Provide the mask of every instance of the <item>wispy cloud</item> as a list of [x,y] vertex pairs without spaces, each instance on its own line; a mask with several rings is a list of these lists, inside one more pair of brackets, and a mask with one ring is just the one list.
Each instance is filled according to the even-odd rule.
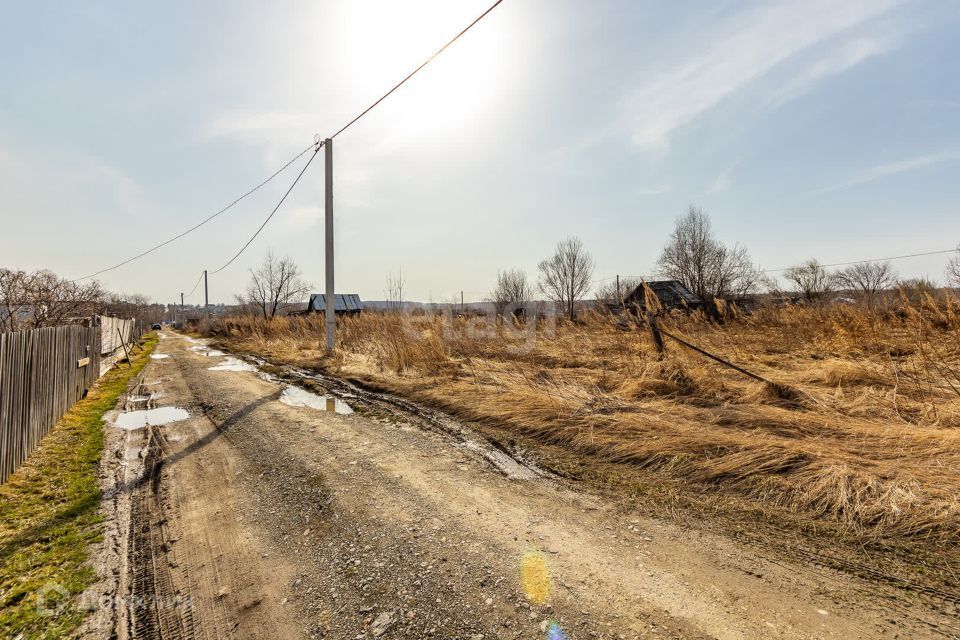
[[840,182],[811,192],[811,195],[819,195],[869,183],[890,176],[960,159],[960,151],[944,151],[874,166],[857,172]]
[[[839,3],[826,0],[811,2],[794,2],[744,11],[723,22],[714,33],[704,34],[704,41],[714,42],[692,61],[670,66],[645,86],[634,91],[625,102],[633,141],[639,148],[666,149],[672,133],[694,121],[724,99],[764,76],[779,64],[805,50],[830,40],[887,12],[899,4],[898,0],[858,0]],[[848,61],[856,55],[848,52],[847,69],[854,64]],[[818,72],[822,78],[828,71],[826,66]]]
[[733,167],[729,167],[721,172],[709,185],[707,189],[707,193],[713,194],[725,191],[733,184],[731,173]]
[[832,51],[809,68],[769,95],[767,101],[767,106],[776,107],[795,99],[811,90],[816,84],[831,76],[845,72],[868,59],[887,52],[894,48],[895,44],[893,40],[867,37],[858,37],[847,42]]

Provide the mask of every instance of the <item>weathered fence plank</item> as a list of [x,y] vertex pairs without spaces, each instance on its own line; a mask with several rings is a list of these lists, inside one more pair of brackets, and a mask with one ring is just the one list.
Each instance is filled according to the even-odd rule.
[[[99,376],[102,325],[92,322],[90,326],[71,325],[0,334],[0,484],[7,480],[71,406],[83,397]],[[143,331],[143,323],[127,320],[128,325],[124,330],[131,340],[139,339]],[[110,323],[110,329],[116,333],[116,323]],[[88,359],[87,365],[79,366],[82,359]]]

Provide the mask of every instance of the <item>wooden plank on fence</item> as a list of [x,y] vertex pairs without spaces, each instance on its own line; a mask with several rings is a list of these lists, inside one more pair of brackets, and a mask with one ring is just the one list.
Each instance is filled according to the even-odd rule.
[[[0,333],[0,484],[6,481],[72,405],[83,397],[99,377],[99,363],[103,338],[101,324],[93,323],[89,326],[71,325],[14,332]],[[131,330],[136,324],[126,321]]]
[[7,369],[9,359],[6,357],[8,341],[8,334],[0,334],[0,483],[5,479],[9,446],[8,419],[9,412],[7,403],[9,384],[9,375]]

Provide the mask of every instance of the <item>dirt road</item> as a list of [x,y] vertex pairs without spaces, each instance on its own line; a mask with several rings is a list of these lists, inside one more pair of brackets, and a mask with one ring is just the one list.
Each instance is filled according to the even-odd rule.
[[164,331],[158,350],[128,408],[181,407],[191,416],[165,425],[131,430],[109,429],[114,539],[105,541],[119,567],[115,592],[124,596],[107,621],[122,638],[651,638],[792,638],[957,637],[959,627],[946,613],[834,571],[798,565],[714,535],[622,513],[581,489],[514,459],[443,416],[381,402],[361,394],[343,398],[353,411],[303,392],[187,338]]

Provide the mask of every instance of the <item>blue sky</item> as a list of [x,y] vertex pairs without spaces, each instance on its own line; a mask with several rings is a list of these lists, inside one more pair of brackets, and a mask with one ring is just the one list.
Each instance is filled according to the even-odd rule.
[[[482,298],[501,268],[524,268],[531,276],[559,239],[578,234],[597,260],[597,278],[649,274],[677,216],[693,204],[708,211],[722,240],[744,244],[762,267],[775,270],[814,256],[826,263],[952,248],[960,241],[960,83],[958,79],[960,4],[952,2],[864,1],[781,3],[506,0],[483,23],[334,143],[338,290],[382,299],[386,274],[402,270],[414,299]],[[0,12],[0,201],[0,265],[31,269],[45,267],[75,278],[117,262],[207,217],[266,176],[311,142],[314,133],[331,134],[489,5],[489,1],[356,0],[347,2],[195,3],[5,3]],[[100,278],[106,287],[170,302],[192,287],[202,269],[222,266],[254,231],[296,174],[290,172],[188,238]],[[211,299],[229,301],[268,248],[294,258],[318,288],[323,283],[323,164],[317,161],[280,212],[242,258],[211,280]],[[941,278],[947,255],[895,262],[901,275]]]

